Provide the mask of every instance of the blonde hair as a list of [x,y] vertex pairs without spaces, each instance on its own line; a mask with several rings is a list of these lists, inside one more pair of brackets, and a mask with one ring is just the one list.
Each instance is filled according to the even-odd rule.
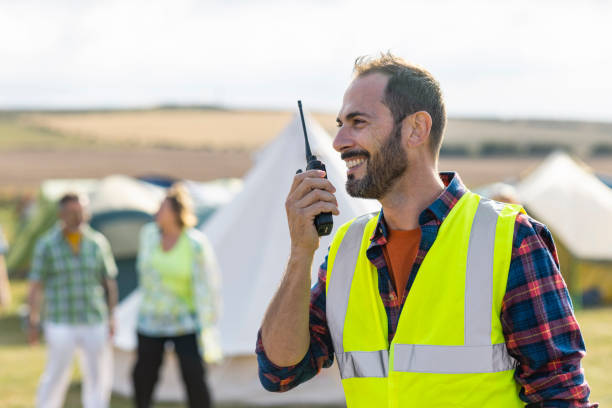
[[188,191],[182,183],[174,183],[168,191],[166,198],[170,204],[172,209],[177,216],[177,220],[181,227],[185,227],[189,228],[194,227],[197,223],[197,218],[193,211],[193,203]]

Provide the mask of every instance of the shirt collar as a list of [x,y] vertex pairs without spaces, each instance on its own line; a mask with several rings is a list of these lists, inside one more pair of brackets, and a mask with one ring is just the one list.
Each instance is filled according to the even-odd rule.
[[[59,241],[66,239],[65,238],[61,222],[57,221],[53,227],[52,231],[52,235],[54,240]],[[83,223],[80,228],[81,239],[89,238],[91,234],[91,228],[87,223]]]
[[[442,172],[438,174],[445,186],[445,188],[435,201],[419,214],[419,225],[422,226],[435,220],[438,225],[443,222],[459,199],[467,192],[467,188],[463,183],[458,173],[454,172]],[[387,243],[388,231],[388,227],[385,222],[383,210],[381,209],[378,222],[373,234],[370,239],[372,243],[381,245]]]

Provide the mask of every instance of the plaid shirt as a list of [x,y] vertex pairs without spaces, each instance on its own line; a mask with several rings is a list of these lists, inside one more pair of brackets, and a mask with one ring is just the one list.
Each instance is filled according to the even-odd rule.
[[[598,407],[588,402],[589,390],[580,362],[585,353],[585,347],[566,286],[559,271],[559,263],[551,234],[545,226],[521,213],[516,219],[511,262],[507,287],[502,306],[501,321],[508,351],[519,363],[514,377],[521,387],[520,398],[530,407]],[[380,218],[366,255],[378,271],[379,292],[387,314],[389,343],[393,339],[399,320],[400,312],[421,264],[436,238],[441,224],[454,206],[467,190],[456,173],[440,173],[441,178],[447,187],[437,200],[421,213],[419,219],[422,235],[419,249],[402,300],[397,297],[382,250],[388,239],[384,217]],[[310,318],[310,347],[304,359],[295,366],[277,367],[266,357],[259,331],[256,350],[261,384],[269,391],[286,391],[312,378],[322,367],[327,368],[333,364],[333,347],[325,313],[325,289],[327,262],[326,258],[320,269],[317,282],[311,291]]]
[[0,256],[6,254],[8,251],[8,244],[4,235],[1,224],[0,226]]
[[81,324],[97,324],[105,321],[108,316],[108,308],[106,303],[103,279],[114,278],[117,273],[117,268],[111,252],[110,245],[104,236],[85,225],[81,227],[81,238],[79,254],[75,254],[64,237],[61,226],[57,225],[40,239],[36,245],[29,277],[31,281],[40,281],[44,287],[44,320],[56,323]]

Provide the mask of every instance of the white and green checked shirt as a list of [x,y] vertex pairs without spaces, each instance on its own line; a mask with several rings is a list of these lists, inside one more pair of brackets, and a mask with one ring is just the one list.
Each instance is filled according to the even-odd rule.
[[1,224],[0,227],[0,256],[6,254],[7,251],[8,253],[8,244],[4,235]]
[[44,288],[44,307],[43,318],[47,321],[55,323],[80,324],[96,324],[106,321],[108,317],[108,310],[103,283],[104,279],[116,277],[117,269],[108,240],[100,233],[85,225],[81,229],[80,251],[76,255],[72,250],[69,243],[65,239],[61,228],[58,224],[37,241],[29,277],[31,281],[40,281]]
[[212,248],[203,233],[194,229],[186,229],[185,233],[191,246],[192,284],[195,311],[179,296],[164,284],[160,272],[156,270],[152,263],[153,252],[160,246],[161,235],[155,222],[143,226],[140,234],[139,251],[137,265],[139,280],[139,285],[142,295],[137,324],[139,332],[151,336],[174,336],[190,333],[195,333],[213,326],[217,320],[219,309],[219,283],[218,268]]

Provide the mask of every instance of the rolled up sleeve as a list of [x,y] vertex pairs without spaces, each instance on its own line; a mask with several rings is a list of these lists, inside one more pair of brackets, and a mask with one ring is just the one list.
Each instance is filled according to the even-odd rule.
[[319,269],[317,282],[311,290],[311,296],[309,314],[310,343],[308,351],[302,360],[296,365],[285,367],[278,366],[271,362],[266,355],[261,338],[261,328],[258,332],[256,350],[259,368],[259,376],[262,386],[267,390],[273,392],[282,392],[287,391],[309,380],[319,373],[321,369],[330,367],[333,362],[333,348],[329,331],[326,320],[325,309],[326,298],[325,293],[327,269],[327,257]]

